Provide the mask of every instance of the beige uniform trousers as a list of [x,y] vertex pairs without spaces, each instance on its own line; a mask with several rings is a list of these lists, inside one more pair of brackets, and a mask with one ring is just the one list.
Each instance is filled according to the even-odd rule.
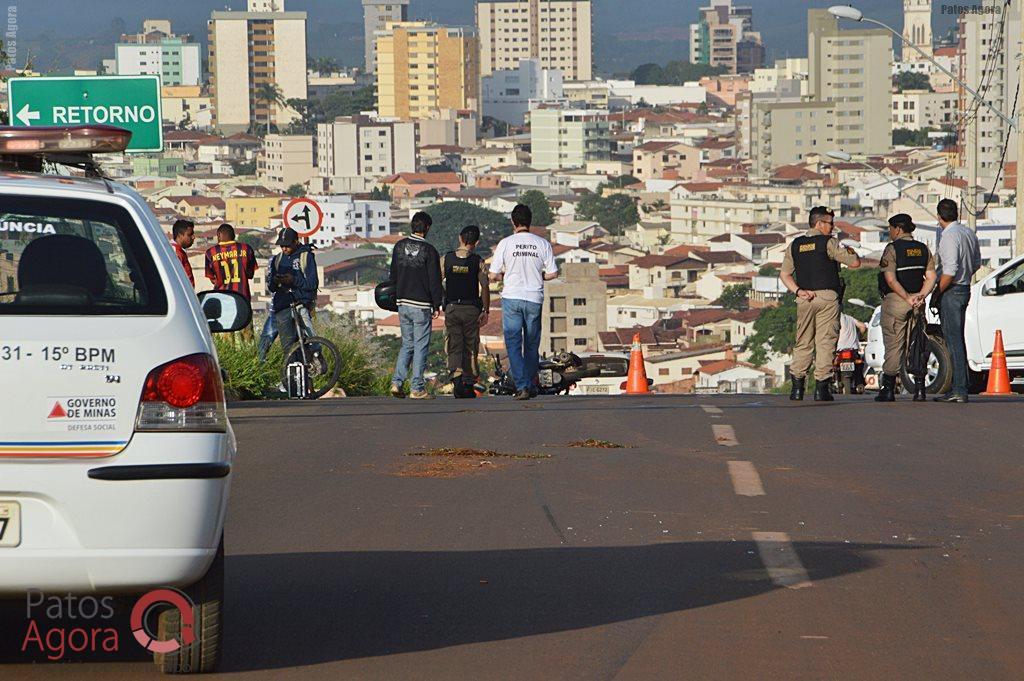
[[840,330],[840,310],[837,293],[830,290],[818,290],[810,302],[797,297],[796,337],[791,366],[791,374],[797,378],[805,378],[813,361],[816,380],[829,380],[832,376],[832,367]]
[[909,329],[913,318],[913,307],[895,293],[888,293],[883,300],[880,323],[883,335],[884,352],[883,373],[892,376],[898,375],[906,354]]

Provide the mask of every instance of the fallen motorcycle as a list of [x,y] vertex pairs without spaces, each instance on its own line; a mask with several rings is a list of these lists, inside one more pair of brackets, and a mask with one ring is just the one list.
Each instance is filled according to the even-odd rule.
[[[574,353],[564,351],[555,354],[552,358],[541,358],[534,388],[538,395],[548,395],[567,394],[581,379],[601,376],[601,367],[583,368],[583,361]],[[494,355],[495,372],[490,380],[488,391],[491,395],[514,395],[518,392],[510,372],[502,366],[500,359]]]

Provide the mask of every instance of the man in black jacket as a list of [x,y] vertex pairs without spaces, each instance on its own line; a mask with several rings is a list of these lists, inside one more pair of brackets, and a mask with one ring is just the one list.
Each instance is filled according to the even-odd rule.
[[439,253],[425,238],[432,223],[430,216],[424,212],[417,212],[411,220],[411,236],[397,243],[393,251],[390,272],[390,281],[396,285],[396,294],[402,339],[402,344],[392,379],[391,394],[396,397],[405,397],[403,387],[412,363],[411,390],[409,396],[414,399],[428,399],[432,396],[426,391],[424,377],[431,336],[431,321],[439,316],[443,297]]

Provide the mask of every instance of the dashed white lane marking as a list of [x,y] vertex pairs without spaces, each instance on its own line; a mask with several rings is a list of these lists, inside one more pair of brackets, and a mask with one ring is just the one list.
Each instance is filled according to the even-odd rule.
[[712,424],[713,433],[716,441],[719,445],[730,447],[737,446],[738,442],[732,425],[718,424]]
[[749,461],[739,461],[731,460],[727,462],[735,493],[744,496],[758,496],[765,495],[765,491],[761,480],[753,463]]
[[720,417],[723,413],[721,409],[715,406],[709,405],[701,405],[702,410],[706,413],[711,415],[716,418]]
[[757,545],[761,559],[766,568],[770,578],[776,584],[786,588],[795,589],[814,586],[793,547],[787,534],[783,532],[753,532],[752,536]]

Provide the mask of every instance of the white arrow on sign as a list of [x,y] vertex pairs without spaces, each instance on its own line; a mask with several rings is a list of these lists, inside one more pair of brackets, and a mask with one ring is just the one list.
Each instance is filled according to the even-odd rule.
[[20,111],[16,114],[16,118],[25,126],[31,126],[31,121],[40,119],[41,115],[40,111],[30,111],[29,107],[30,105],[26,103]]

